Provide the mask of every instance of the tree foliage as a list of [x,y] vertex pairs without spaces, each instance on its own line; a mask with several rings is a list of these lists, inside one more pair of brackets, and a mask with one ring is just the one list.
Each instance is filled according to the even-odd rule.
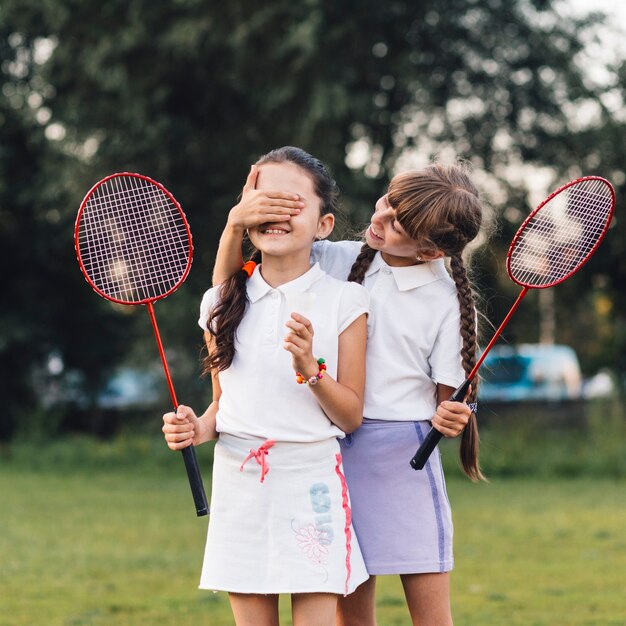
[[[195,242],[195,262],[188,283],[156,310],[185,398],[206,397],[206,390],[195,382],[199,336],[195,323],[198,299],[209,283],[212,258],[228,209],[232,206],[251,162],[270,148],[288,144],[301,145],[329,164],[344,192],[344,205],[349,221],[360,226],[393,171],[452,153],[473,163],[478,181],[499,220],[499,234],[479,257],[478,285],[493,303],[490,313],[496,323],[514,290],[502,276],[503,254],[509,239],[538,193],[528,195],[540,171],[542,189],[582,173],[612,175],[623,193],[623,122],[605,100],[608,90],[623,100],[620,80],[625,68],[608,68],[613,85],[601,84],[585,71],[583,39],[603,22],[600,14],[581,21],[559,15],[550,0],[339,1],[323,0],[211,3],[196,0],[111,0],[98,4],[69,0],[4,0],[0,9],[0,128],[0,237],[8,264],[0,337],[1,377],[11,392],[10,408],[0,421],[5,437],[13,430],[23,403],[38,404],[33,382],[51,353],[61,354],[66,368],[80,372],[96,387],[116,363],[157,358],[144,312],[111,306],[91,293],[81,278],[73,258],[72,224],[82,196],[101,176],[116,171],[138,171],[163,182],[181,202],[189,218]],[[623,315],[605,311],[623,298],[618,288],[626,270],[618,220],[607,246],[577,282],[559,289],[559,338],[574,343],[582,328],[605,339],[583,346],[590,363],[620,365],[625,339]],[[536,340],[532,304],[514,329],[516,337]]]

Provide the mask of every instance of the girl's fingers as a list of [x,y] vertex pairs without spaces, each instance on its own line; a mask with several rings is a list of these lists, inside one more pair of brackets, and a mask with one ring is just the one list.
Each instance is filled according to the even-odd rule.
[[461,432],[466,425],[466,421],[452,420],[446,419],[445,417],[437,416],[436,423],[444,428],[448,428],[451,430]]
[[437,423],[433,422],[433,426],[445,437],[451,438],[459,435],[461,431],[457,431],[448,428]]
[[280,209],[295,210],[301,210],[304,206],[304,202],[296,200],[282,199],[267,197],[265,204],[270,207],[275,207]]
[[437,410],[436,415],[437,418],[440,422],[450,426],[450,427],[463,429],[467,424],[469,420],[470,415],[463,413],[452,413],[440,410]]
[[432,425],[446,437],[455,437],[462,433],[467,423],[467,419],[464,418],[460,419],[456,415],[451,419],[444,415],[443,415],[438,411],[434,416],[432,420]]
[[185,421],[191,422],[197,418],[193,409],[187,406],[183,405],[179,405],[177,409],[176,414],[179,420],[183,423],[187,422]]
[[169,448],[173,450],[178,450],[187,447],[193,442],[193,438],[195,434],[194,430],[189,423],[185,424],[175,424],[165,423],[162,429],[163,430],[166,442]]
[[293,203],[297,203],[303,206],[305,205],[301,197],[297,194],[275,190],[267,190],[262,193],[268,198],[276,200],[284,200],[289,201]]
[[264,214],[259,216],[259,224],[272,223],[288,221],[291,219],[292,215],[288,213],[277,214],[271,213],[273,214]]
[[177,424],[169,423],[165,423],[162,428],[162,430],[166,435],[171,433],[175,434],[180,433],[193,433],[194,429],[192,425],[188,422]]
[[264,203],[256,206],[251,209],[251,218],[253,215],[257,218],[262,220],[262,222],[272,222],[277,217],[282,218],[286,216],[289,217],[295,216],[300,214],[302,208],[295,206],[288,206],[283,204],[264,202]]
[[163,425],[162,429],[168,447],[173,450],[179,450],[191,445],[195,432],[193,420],[196,416],[192,409],[181,404],[177,409],[176,413],[170,412],[163,415]]
[[[289,352],[294,356],[299,356],[300,350],[296,345],[291,342],[285,341],[283,344],[284,349]],[[298,354],[294,354],[297,350]]]
[[192,445],[193,441],[192,439],[186,439],[186,440],[179,442],[173,442],[167,441],[167,443],[168,447],[172,450],[180,450]]
[[469,418],[471,411],[470,407],[464,402],[444,401],[439,405],[438,409],[444,410],[451,414],[458,415],[465,415]]
[[276,207],[293,210],[300,210],[305,207],[305,203],[295,195],[289,194],[282,194],[265,191],[257,191],[248,198],[248,202],[253,203],[262,208],[269,208]]
[[190,421],[185,417],[180,416],[173,412],[170,412],[163,415],[163,421],[165,425],[177,425],[186,424]]
[[442,411],[440,406],[433,417],[432,422],[433,426],[435,427],[446,436],[456,436],[462,432],[467,424],[468,420],[465,415],[452,414],[446,411]]
[[303,354],[311,350],[311,345],[310,341],[298,336],[291,333],[285,337],[284,342],[285,348],[292,352],[296,350]]
[[169,443],[178,443],[193,439],[194,433],[193,431],[187,431],[182,433],[167,433],[165,436],[166,441]]
[[[313,334],[313,329],[311,321],[307,318],[299,313],[295,312],[291,312],[291,318],[296,322],[304,326],[309,333]],[[287,323],[289,324],[291,321],[290,319]]]
[[298,339],[298,344],[302,341],[311,346],[313,342],[313,333],[305,326],[299,325],[301,326],[290,326],[288,327],[290,331],[288,334]]
[[[248,228],[267,222],[274,221],[275,216],[292,215],[297,215],[304,206],[298,195],[279,192],[256,191],[253,187],[248,187],[248,181],[243,191],[241,200],[231,211],[231,220],[241,226]],[[252,181],[252,171],[248,180]]]
[[275,205],[262,205],[255,207],[249,207],[243,217],[242,222],[248,228],[261,225],[267,223],[280,222],[290,220],[292,216],[298,215],[301,210],[297,208],[283,207]]
[[258,176],[258,169],[256,165],[252,165],[243,188],[243,193],[250,191],[255,189]]
[[304,336],[308,333],[310,334],[309,328],[300,322],[290,319],[285,324],[292,332],[300,336]]

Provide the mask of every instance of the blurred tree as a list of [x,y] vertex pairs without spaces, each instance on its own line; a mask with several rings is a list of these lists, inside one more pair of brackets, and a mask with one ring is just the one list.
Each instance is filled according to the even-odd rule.
[[[62,370],[81,374],[81,393],[88,399],[93,396],[110,367],[125,356],[131,334],[120,318],[82,286],[78,287],[72,237],[74,215],[72,210],[75,200],[70,183],[77,170],[74,156],[60,150],[47,139],[39,105],[49,86],[42,83],[33,61],[36,54],[36,40],[6,28],[5,21],[0,19],[0,64],[1,68],[0,125],[2,132],[0,147],[0,244],[3,250],[4,302],[0,316],[0,376],[4,401],[3,415],[0,419],[0,439],[9,437],[20,424],[26,433],[34,423],[44,433],[55,429],[52,415],[43,415],[41,408],[41,385],[58,383]],[[48,372],[48,360],[57,355],[56,365]]]
[[[0,201],[2,242],[21,262],[12,264],[15,296],[4,315],[13,322],[2,325],[2,371],[13,375],[12,386],[28,391],[34,366],[41,367],[51,350],[60,353],[67,368],[77,369],[96,385],[116,361],[154,361],[156,354],[145,312],[112,307],[88,291],[72,259],[71,226],[81,198],[94,182],[112,171],[139,171],[163,182],[178,198],[190,219],[197,259],[186,286],[156,308],[180,397],[189,403],[207,395],[205,386],[196,382],[199,333],[195,323],[199,296],[209,283],[212,258],[227,211],[234,202],[251,162],[270,148],[287,144],[301,145],[328,163],[339,181],[349,221],[362,224],[393,169],[424,163],[434,156],[455,154],[471,162],[495,212],[502,215],[499,240],[479,256],[478,282],[485,294],[504,293],[493,303],[491,315],[498,322],[516,291],[502,276],[503,256],[511,236],[532,202],[533,172],[541,172],[541,189],[580,173],[621,171],[621,147],[615,137],[623,128],[599,98],[602,87],[589,80],[579,63],[585,33],[601,24],[601,15],[578,21],[558,14],[550,0],[445,0],[437,2],[327,0],[209,3],[198,0],[109,0],[101,5],[73,0],[3,0],[0,16],[3,145],[0,154]],[[560,337],[610,323],[589,312],[589,302],[581,302],[579,284],[559,290],[559,312],[568,322],[558,326]],[[527,316],[518,316],[512,337],[535,339],[539,330],[529,302]],[[607,257],[580,278],[585,286],[598,274],[609,298],[613,295]],[[597,144],[603,125],[611,120],[613,132]],[[594,108],[591,123],[580,121],[586,106]],[[17,416],[3,415],[5,435]],[[614,149],[605,155],[602,147],[607,141]],[[585,347],[598,358],[597,346]],[[14,368],[18,354],[24,366]]]

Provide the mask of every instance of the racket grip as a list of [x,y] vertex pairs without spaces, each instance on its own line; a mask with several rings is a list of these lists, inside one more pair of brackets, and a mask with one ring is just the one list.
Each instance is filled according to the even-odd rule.
[[425,465],[432,452],[438,444],[442,437],[441,433],[432,426],[429,432],[410,462],[411,467],[416,470],[421,470]]
[[193,445],[184,448],[181,452],[183,456],[184,461],[198,517],[208,515],[208,505],[203,485],[202,480]]
[[[410,462],[411,467],[416,470],[422,470],[431,454],[443,436],[436,428],[432,427],[429,432]],[[451,401],[463,401],[471,384],[471,380],[467,379],[453,392],[449,399]]]

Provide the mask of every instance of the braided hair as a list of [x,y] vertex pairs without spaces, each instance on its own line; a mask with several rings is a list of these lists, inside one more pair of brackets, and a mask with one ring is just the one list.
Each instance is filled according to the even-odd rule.
[[370,265],[377,251],[374,249],[369,247],[367,243],[364,243],[352,267],[348,277],[348,281],[356,282],[362,284],[364,277],[366,271]]

